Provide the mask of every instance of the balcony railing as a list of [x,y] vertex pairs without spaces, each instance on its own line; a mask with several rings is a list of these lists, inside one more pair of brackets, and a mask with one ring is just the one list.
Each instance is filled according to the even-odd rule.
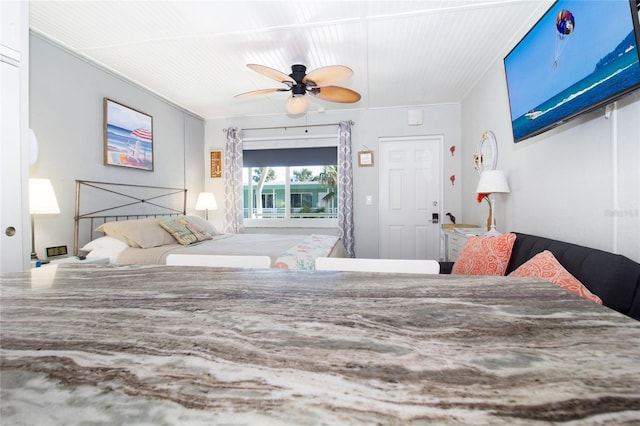
[[[295,208],[291,210],[289,218],[307,218],[311,219],[315,218],[334,219],[338,217],[338,213],[337,208],[324,208],[323,211],[314,211],[315,209],[307,210],[309,209]],[[246,219],[250,218],[275,219],[286,219],[286,208],[263,208],[262,213],[258,214],[256,209],[253,209],[253,214],[249,215],[249,209],[245,208],[244,211],[244,218]]]

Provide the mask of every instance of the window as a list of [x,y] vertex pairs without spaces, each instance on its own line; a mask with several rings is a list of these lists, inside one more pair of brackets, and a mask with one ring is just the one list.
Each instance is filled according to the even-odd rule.
[[334,146],[274,149],[245,149],[243,153],[244,215],[246,226],[304,226],[315,227],[336,226],[338,209],[337,184],[337,149],[334,142]]
[[290,198],[291,202],[291,208],[294,209],[311,208],[313,204],[313,193],[292,193]]
[[[296,166],[290,167],[244,167],[244,219],[266,219],[315,218],[336,219],[338,202],[336,185],[337,177],[337,166],[333,165],[305,167]],[[299,180],[301,175],[305,175],[304,180]]]
[[[262,202],[262,206],[265,208],[274,208],[275,206],[275,194],[273,193],[263,193],[261,194]],[[254,193],[254,205],[257,205],[255,198],[258,194]]]

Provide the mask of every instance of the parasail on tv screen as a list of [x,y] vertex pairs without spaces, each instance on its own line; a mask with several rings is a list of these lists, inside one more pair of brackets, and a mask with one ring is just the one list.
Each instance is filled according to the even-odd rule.
[[574,1],[558,0],[551,7],[504,59],[514,142],[518,142],[546,131],[583,113],[600,107],[640,87],[640,63],[638,49],[640,43],[639,0],[587,1]]

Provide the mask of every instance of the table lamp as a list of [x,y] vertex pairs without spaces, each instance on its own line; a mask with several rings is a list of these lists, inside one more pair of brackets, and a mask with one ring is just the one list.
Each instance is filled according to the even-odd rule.
[[35,250],[34,215],[41,214],[59,214],[60,212],[59,206],[51,183],[49,179],[41,179],[31,178],[29,181],[29,210],[31,217],[31,241],[32,247],[31,256],[31,260],[39,260]]
[[197,202],[195,208],[197,210],[205,210],[205,219],[208,220],[208,210],[217,210],[217,203],[214,194],[210,192],[201,192],[198,197]]
[[501,170],[487,170],[482,172],[476,191],[476,193],[488,193],[492,212],[491,229],[486,235],[492,236],[493,235],[501,235],[496,229],[495,212],[495,200],[494,193],[509,193],[510,189],[503,171]]

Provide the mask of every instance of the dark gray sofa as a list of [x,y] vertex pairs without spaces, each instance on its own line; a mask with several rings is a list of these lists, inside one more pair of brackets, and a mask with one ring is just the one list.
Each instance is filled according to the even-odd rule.
[[[604,305],[640,321],[640,265],[624,256],[565,242],[550,239],[516,232],[516,238],[507,272],[508,274],[537,254],[545,250],[549,250],[565,268],[592,292],[601,298]],[[454,262],[441,262],[441,273],[450,273]]]

